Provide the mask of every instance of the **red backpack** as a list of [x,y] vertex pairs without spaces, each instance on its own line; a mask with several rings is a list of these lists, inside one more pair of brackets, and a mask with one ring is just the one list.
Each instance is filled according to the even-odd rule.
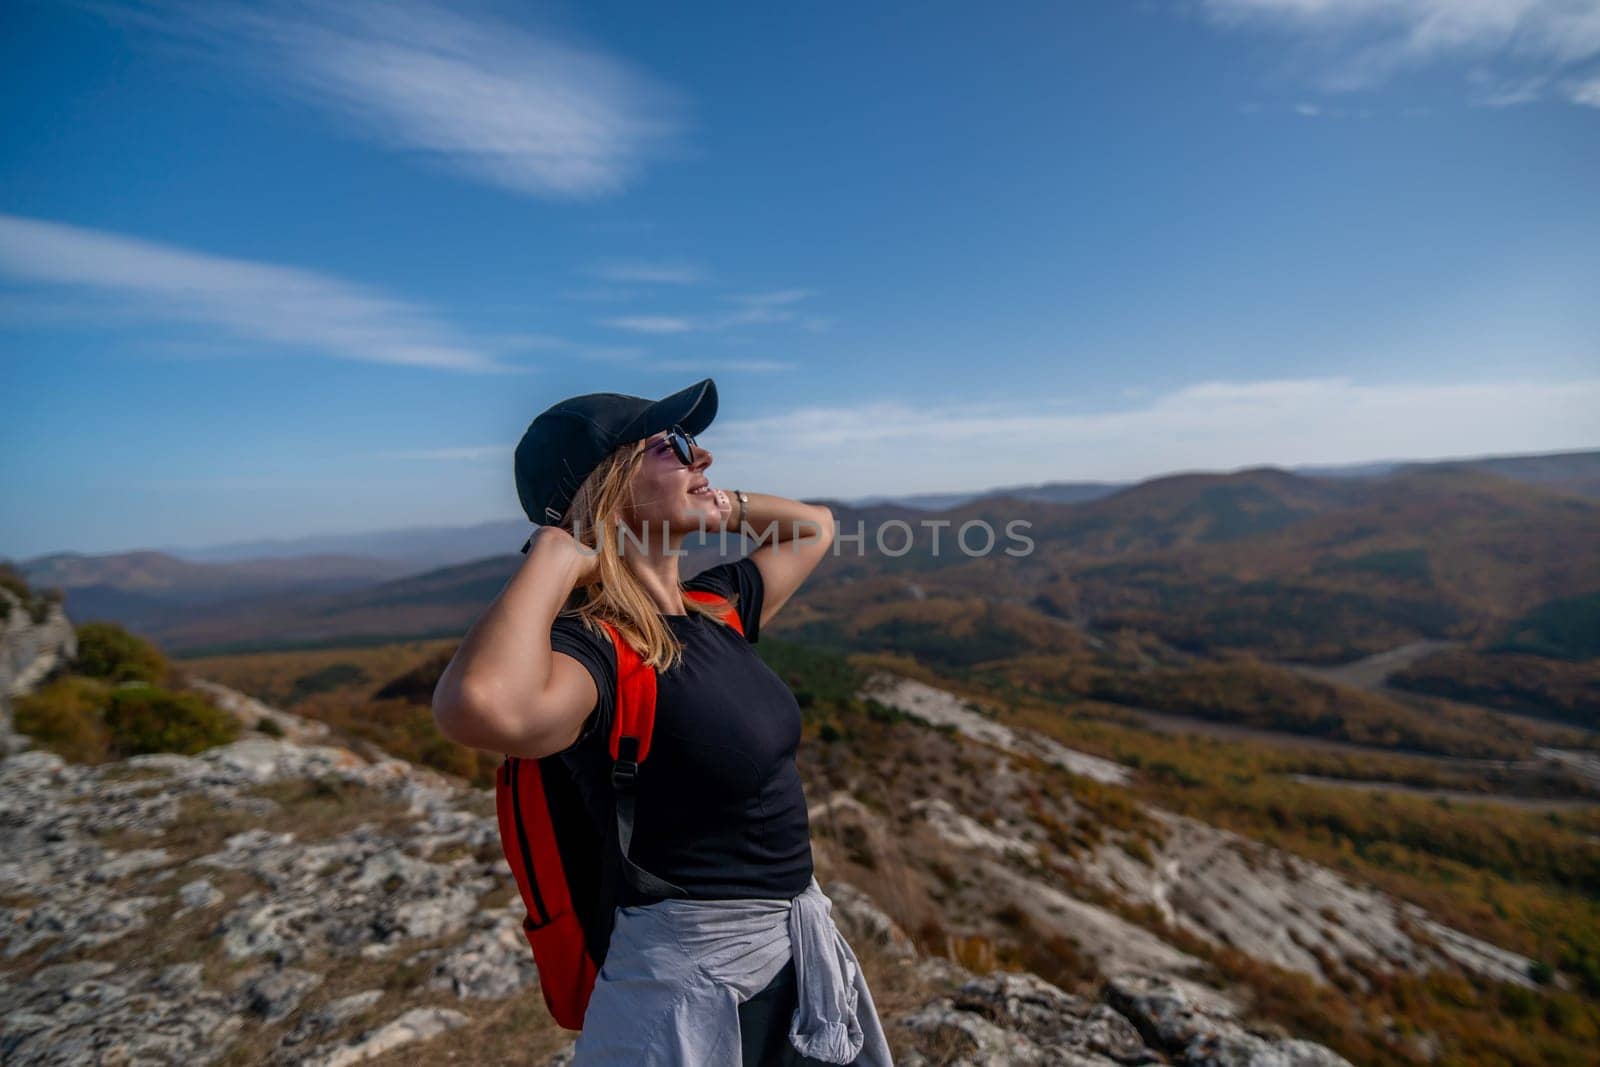
[[[609,744],[614,819],[608,817],[603,828],[595,826],[567,764],[557,754],[538,759],[508,756],[496,775],[496,803],[501,844],[527,910],[522,926],[534,954],[545,1003],[559,1026],[581,1031],[592,988],[606,956],[619,894],[619,872],[641,893],[660,898],[688,896],[684,890],[636,866],[628,856],[633,834],[636,776],[649,751],[656,707],[657,676],[612,625],[605,623],[617,655],[617,691]],[[684,595],[702,603],[726,602],[722,596],[692,589]],[[721,617],[738,633],[744,634],[737,612],[730,603]]]

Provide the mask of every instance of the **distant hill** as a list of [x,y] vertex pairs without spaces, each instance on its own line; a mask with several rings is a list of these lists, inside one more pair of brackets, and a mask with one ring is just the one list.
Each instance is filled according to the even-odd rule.
[[1334,482],[1270,470],[1157,479],[1095,502],[1070,506],[984,501],[940,514],[956,523],[983,518],[998,528],[1015,516],[1030,520],[1034,551],[1023,558],[965,558],[958,552],[932,557],[925,549],[897,559],[846,553],[823,566],[790,624],[798,637],[839,647],[903,650],[957,668],[1027,654],[1055,657],[1054,670],[1094,657],[1093,646],[1127,631],[1186,656],[1251,653],[1265,659],[1338,664],[1419,640],[1494,641],[1515,620],[1554,600],[1600,591],[1600,503],[1523,485],[1477,470],[1440,468],[1369,482]]
[[200,608],[220,609],[224,613],[246,611],[264,598],[339,595],[405,574],[411,569],[405,564],[356,556],[318,555],[286,559],[260,559],[211,564],[181,560],[156,552],[142,551],[102,556],[65,553],[35,558],[17,568],[33,587],[61,589],[75,619],[115,621],[145,633],[159,632],[170,622],[190,617]]
[[[913,574],[919,599],[952,594],[1022,604],[1084,630],[1133,627],[1184,648],[1235,648],[1279,658],[1324,662],[1370,654],[1412,640],[1483,635],[1557,597],[1598,590],[1596,506],[1580,492],[1600,470],[1600,452],[1361,468],[1342,477],[1310,476],[1276,468],[1170,475],[1129,486],[1059,483],[988,492],[935,511],[924,507],[933,497],[917,496],[868,504],[830,503],[843,529],[875,531],[895,519],[921,531],[928,520],[945,520],[944,552],[934,558],[926,531],[911,552],[897,558],[845,548],[819,572],[808,606],[791,617],[821,625],[820,615],[848,616],[876,600],[900,601]],[[212,552],[342,546],[360,551],[202,563],[153,552],[39,557],[17,567],[35,587],[64,589],[74,617],[119,621],[177,651],[459,634],[515,572],[528,523],[512,522],[217,547]],[[970,519],[986,519],[998,531],[1015,518],[1026,520],[1037,550],[1027,560],[969,558],[953,548],[954,532]]]
[[932,511],[947,510],[978,499],[997,497],[1056,503],[1077,503],[1102,498],[1127,487],[1128,483],[1068,482],[1002,487],[963,493],[936,493],[858,498],[840,502],[855,508],[883,506]]
[[[843,544],[780,623],[796,637],[838,647],[900,649],[957,667],[1027,654],[1092,659],[1094,643],[1129,629],[1191,656],[1244,651],[1272,660],[1335,664],[1419,640],[1488,641],[1550,600],[1600,591],[1600,504],[1465,468],[1440,466],[1370,481],[1317,479],[1269,468],[1224,475],[1182,475],[1156,479],[1086,503],[1068,504],[989,498],[933,514],[889,507],[833,509],[843,530],[866,530],[865,552]],[[345,590],[286,593],[144,617],[141,630],[178,654],[460,635],[502,589],[524,557],[509,553]],[[1030,522],[1031,555],[970,557],[955,548],[955,530],[977,518],[999,531],[1016,518]],[[893,519],[920,531],[904,556],[881,555],[873,545],[878,529]],[[715,561],[715,550],[683,561],[686,576]],[[945,521],[940,555],[932,555],[929,520]]]
[[322,554],[346,555],[385,560],[398,564],[412,573],[518,549],[527,536],[528,522],[521,518],[491,521],[467,526],[416,528],[237,542],[200,547],[164,546],[157,550],[167,555],[196,562],[230,562],[252,559],[293,559]]
[[[387,561],[401,566],[400,573],[415,573],[518,550],[530,526],[520,516],[457,527],[433,527],[233,542],[206,546],[154,546],[149,550],[179,560],[197,563],[227,563],[265,559],[290,560],[314,556],[352,556]],[[1356,481],[1386,478],[1405,471],[1435,466],[1468,466],[1545,488],[1600,499],[1600,454],[1600,450],[1532,456],[1490,457],[1419,463],[1404,460],[1352,465],[1295,467],[1285,472],[1308,478]],[[866,514],[882,508],[914,514],[945,511],[990,498],[1061,504],[1086,503],[1111,496],[1134,485],[1165,480],[1158,478],[1142,483],[1056,482],[988,488],[970,491],[827,499],[820,502]],[[15,562],[19,570],[30,572],[37,559]],[[1191,472],[1176,477],[1207,476],[1206,472]],[[1211,477],[1227,476],[1209,471]]]
[[[1458,466],[1487,471],[1513,480],[1600,500],[1600,450],[1536,455],[1456,459],[1439,461],[1414,461],[1398,460],[1370,463],[1335,465],[1304,465],[1287,468],[1290,473],[1306,477],[1336,479],[1378,479],[1429,467]],[[975,491],[856,498],[840,501],[851,507],[893,506],[933,511],[945,510],[990,497],[1058,503],[1080,503],[1109,496],[1138,483],[1077,482],[1056,482],[992,488]],[[1219,472],[1190,472],[1200,474]]]
[[1439,464],[1407,464],[1399,473],[1406,473],[1430,466],[1452,467],[1456,466],[1489,472],[1525,484],[1571,493],[1593,499],[1600,499],[1600,451],[1589,451],[1530,456],[1490,457]]

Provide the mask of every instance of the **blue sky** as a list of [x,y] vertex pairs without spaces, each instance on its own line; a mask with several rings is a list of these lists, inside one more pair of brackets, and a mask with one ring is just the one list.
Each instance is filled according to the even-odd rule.
[[463,523],[518,516],[511,450],[533,416],[560,398],[593,390],[660,396],[712,375],[722,410],[708,433],[713,483],[807,497],[949,490],[1051,480],[1122,480],[1178,471],[1600,447],[1600,0],[1209,0],[999,5],[554,5],[21,3],[8,6],[0,42],[0,297],[0,557]]

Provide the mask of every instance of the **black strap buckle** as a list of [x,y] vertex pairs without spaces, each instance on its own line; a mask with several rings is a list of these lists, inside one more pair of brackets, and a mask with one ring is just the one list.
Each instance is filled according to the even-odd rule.
[[638,772],[638,762],[631,760],[618,759],[613,762],[611,777],[613,787],[617,790],[630,792],[634,790]]

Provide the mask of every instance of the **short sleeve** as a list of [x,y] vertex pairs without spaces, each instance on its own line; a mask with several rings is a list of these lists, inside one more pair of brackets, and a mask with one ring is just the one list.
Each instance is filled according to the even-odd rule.
[[746,639],[752,644],[758,641],[764,591],[763,577],[758,565],[747,556],[738,560],[716,565],[702,572],[684,584],[686,589],[710,591],[724,597],[737,596],[737,607]]
[[586,667],[594,681],[597,692],[597,701],[578,740],[563,752],[569,752],[585,744],[597,732],[603,735],[608,732],[615,702],[616,684],[616,651],[610,642],[594,634],[580,618],[574,615],[557,615],[551,633],[551,650],[575,658]]

